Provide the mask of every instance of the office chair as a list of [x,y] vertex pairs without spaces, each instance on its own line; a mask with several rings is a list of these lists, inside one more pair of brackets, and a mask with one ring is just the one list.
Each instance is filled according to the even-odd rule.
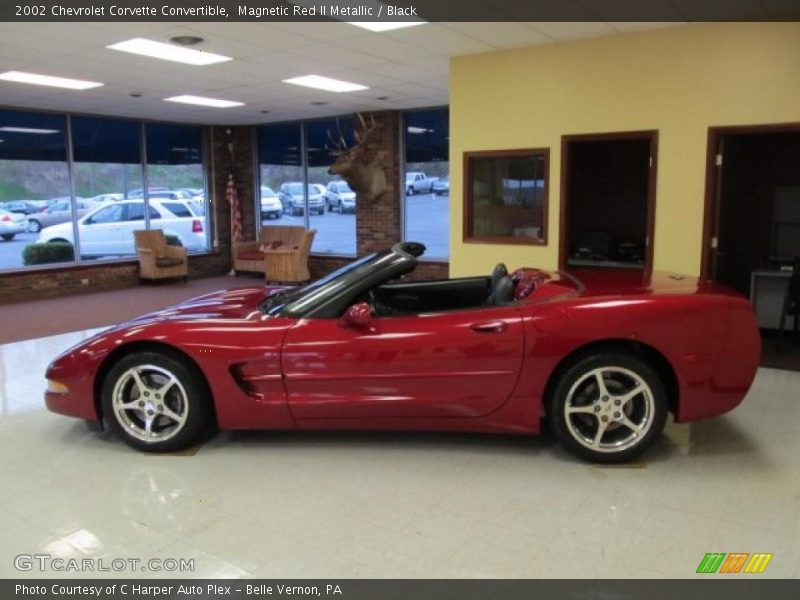
[[778,331],[778,344],[780,344],[786,324],[787,317],[794,316],[793,326],[794,340],[797,341],[798,332],[800,329],[800,257],[795,257],[793,265],[793,271],[786,292],[781,313]]

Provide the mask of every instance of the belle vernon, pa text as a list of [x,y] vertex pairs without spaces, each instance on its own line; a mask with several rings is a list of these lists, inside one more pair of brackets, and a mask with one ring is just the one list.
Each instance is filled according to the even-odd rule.
[[95,597],[99,598],[102,594],[109,595],[115,594],[159,598],[169,598],[177,596],[195,596],[205,594],[209,596],[306,596],[315,597],[343,595],[340,585],[328,584],[324,586],[310,585],[261,584],[235,585],[210,584],[206,585],[160,585],[123,583],[125,584],[93,585],[71,585],[67,584],[37,585],[15,584],[15,596],[34,596],[47,594]]

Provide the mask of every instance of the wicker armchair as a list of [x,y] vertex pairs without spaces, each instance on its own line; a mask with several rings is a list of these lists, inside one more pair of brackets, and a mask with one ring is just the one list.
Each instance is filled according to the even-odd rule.
[[268,250],[265,254],[265,280],[275,282],[292,282],[297,283],[307,281],[311,278],[308,268],[308,260],[316,229],[304,230],[300,240],[291,246],[283,245],[275,249]]
[[243,242],[234,245],[233,267],[235,272],[246,271],[264,273],[266,249],[272,245],[285,249],[291,249],[299,245],[306,231],[304,227],[292,226],[262,226],[257,241]]
[[162,230],[135,230],[134,233],[136,249],[140,265],[140,279],[151,279],[151,280],[182,277],[184,281],[188,281],[188,264],[186,248],[179,246],[168,246]]

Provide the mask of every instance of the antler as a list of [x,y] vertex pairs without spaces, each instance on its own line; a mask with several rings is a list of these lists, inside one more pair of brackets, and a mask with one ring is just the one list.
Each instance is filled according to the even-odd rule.
[[[348,150],[345,140],[339,129],[339,141],[335,140],[332,135],[330,129],[328,129],[327,134],[330,141],[333,145],[333,149],[329,148],[327,144],[325,146],[329,153],[334,156],[339,156],[347,152]],[[338,128],[338,120],[337,122],[337,130]]]
[[370,113],[370,125],[367,124],[362,114],[360,112],[356,114],[359,121],[361,132],[356,128],[355,133],[355,137],[358,144],[361,145],[365,143],[372,135],[377,128],[377,124],[373,113]]

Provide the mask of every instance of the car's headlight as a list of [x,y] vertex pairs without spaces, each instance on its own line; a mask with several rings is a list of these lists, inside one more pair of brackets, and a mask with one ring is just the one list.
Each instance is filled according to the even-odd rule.
[[47,389],[49,392],[63,394],[68,394],[69,390],[68,386],[60,382],[53,380],[47,379]]

